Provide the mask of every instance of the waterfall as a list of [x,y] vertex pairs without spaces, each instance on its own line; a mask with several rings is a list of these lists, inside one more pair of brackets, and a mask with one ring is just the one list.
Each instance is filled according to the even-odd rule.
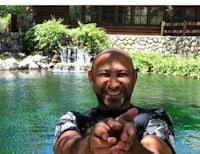
[[59,50],[61,62],[68,62],[67,59],[68,55],[67,48],[65,47],[61,48],[59,49],[61,50]]
[[92,57],[89,54],[87,48],[83,47],[77,47],[61,46],[59,50],[60,57],[61,61],[61,63],[57,63],[54,67],[52,71],[55,72],[59,72],[76,71],[85,71],[90,68],[91,64],[91,62],[90,62]]

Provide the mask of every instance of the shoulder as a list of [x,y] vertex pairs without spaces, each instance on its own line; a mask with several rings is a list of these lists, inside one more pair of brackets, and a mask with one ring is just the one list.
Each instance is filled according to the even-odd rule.
[[151,111],[151,115],[149,117],[146,128],[147,134],[155,134],[160,137],[164,139],[168,133],[168,137],[170,137],[170,135],[173,135],[174,137],[174,131],[172,122],[172,118],[171,117],[165,110],[161,109],[154,109]]
[[170,116],[164,109],[157,108],[159,109],[141,109],[140,113],[139,111],[138,119],[136,120],[140,121],[141,119],[145,121],[145,124],[143,124],[144,129],[143,136],[150,135],[154,135],[160,138],[165,141],[169,146],[170,144],[171,150],[172,148],[174,152],[175,150],[175,143],[174,130],[171,117]]
[[83,113],[75,111],[69,111],[60,117],[59,120],[58,124],[61,124],[66,122],[70,120],[71,121],[76,121],[80,119],[83,119],[81,120],[86,119],[92,117],[95,115],[98,115],[96,108],[92,108],[92,109],[87,111]]
[[76,115],[80,114],[78,112],[70,111],[66,113],[60,117],[58,121],[55,129],[55,132],[54,137],[56,141],[60,135],[67,130],[71,129],[72,130],[77,130],[76,119]]
[[172,127],[172,119],[170,115],[169,116],[169,112],[168,114],[164,109],[159,108],[157,109],[153,109],[152,111],[152,115],[151,113],[150,119],[155,119],[159,121],[160,120],[161,121],[165,121],[167,125],[170,125],[168,126]]
[[165,110],[161,108],[149,109],[141,108],[137,107],[138,111],[138,115],[135,119],[135,122],[140,122],[141,124],[141,121],[146,122],[146,124],[147,124],[149,120],[154,119],[159,119],[166,122],[168,125],[172,125],[172,121],[171,117]]
[[96,110],[94,109],[92,109],[84,113],[82,113],[75,111],[69,111],[60,117],[57,123],[55,130],[55,134],[54,135],[56,141],[58,137],[63,133],[68,130],[75,130],[79,132],[81,131],[80,128],[81,130],[80,126],[82,126],[91,122],[92,121],[94,121],[94,119],[92,119],[94,114],[96,114]]

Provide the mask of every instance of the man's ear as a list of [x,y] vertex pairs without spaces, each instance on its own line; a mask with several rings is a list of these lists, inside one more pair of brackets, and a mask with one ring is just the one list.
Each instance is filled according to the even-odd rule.
[[134,70],[133,75],[133,81],[134,85],[135,85],[137,80],[138,74],[137,76],[137,71]]
[[88,79],[90,83],[90,84],[94,84],[93,83],[92,71],[90,69],[88,72]]

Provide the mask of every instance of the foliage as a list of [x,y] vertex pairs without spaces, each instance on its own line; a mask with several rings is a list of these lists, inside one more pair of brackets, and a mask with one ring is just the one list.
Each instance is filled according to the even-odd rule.
[[109,47],[110,47],[111,41],[107,35],[103,28],[97,27],[96,28],[96,23],[84,24],[83,24],[79,22],[79,27],[72,29],[71,28],[70,35],[71,35],[79,40],[81,44],[81,46],[86,46],[90,53],[94,53],[95,54]]
[[13,56],[4,54],[2,53],[0,53],[0,59],[3,60],[10,58],[14,57]]
[[38,24],[27,31],[22,37],[23,47],[29,51],[29,53],[34,52],[40,52],[44,55],[51,53],[52,51],[57,49],[59,46],[59,41],[58,41],[61,36],[66,35],[67,31],[67,26],[63,25],[62,22],[64,20],[60,19],[56,20],[53,16],[52,19],[44,22],[45,23],[39,24]]
[[103,29],[101,28],[96,27],[96,24],[92,23],[93,24],[80,24],[79,22],[79,27],[75,28],[68,29],[68,27],[62,24],[63,19],[59,19],[51,18],[53,19],[43,22],[45,23],[35,25],[35,26],[30,29],[23,35],[22,36],[23,48],[28,51],[27,54],[29,54],[33,52],[42,52],[42,54],[48,54],[52,52],[54,50],[58,49],[61,44],[67,40],[69,41],[67,42],[73,42],[74,40],[78,40],[80,46],[86,46],[90,53],[94,53],[95,54],[107,48],[111,45],[111,41]]
[[135,53],[130,53],[130,55],[132,58],[134,63],[135,69],[136,69],[141,72],[148,72],[162,74],[176,76],[187,77],[196,79],[200,79],[200,57],[183,57],[179,55],[174,55],[155,53],[149,53],[133,52]]
[[7,27],[8,27],[9,24],[11,19],[11,15],[9,14],[5,15],[7,16],[1,17],[0,18],[0,32],[5,32]]
[[0,16],[2,16],[2,17],[7,15],[8,14],[16,14],[20,16],[23,16],[27,9],[27,6],[19,5],[0,5]]
[[15,14],[16,15],[18,16],[21,27],[26,27],[24,26],[26,19],[26,15],[28,11],[29,7],[28,6],[18,5],[0,5],[0,31],[5,31],[5,30],[8,26],[11,20],[11,15]]

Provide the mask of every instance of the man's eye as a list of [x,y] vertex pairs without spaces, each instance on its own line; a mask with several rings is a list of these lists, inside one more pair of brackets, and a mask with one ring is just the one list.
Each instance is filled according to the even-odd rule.
[[104,73],[103,76],[108,77],[110,77],[110,74],[108,73]]
[[100,73],[99,76],[106,77],[110,77],[110,74],[108,73]]
[[128,73],[120,73],[119,72],[118,77],[123,77],[128,76]]

